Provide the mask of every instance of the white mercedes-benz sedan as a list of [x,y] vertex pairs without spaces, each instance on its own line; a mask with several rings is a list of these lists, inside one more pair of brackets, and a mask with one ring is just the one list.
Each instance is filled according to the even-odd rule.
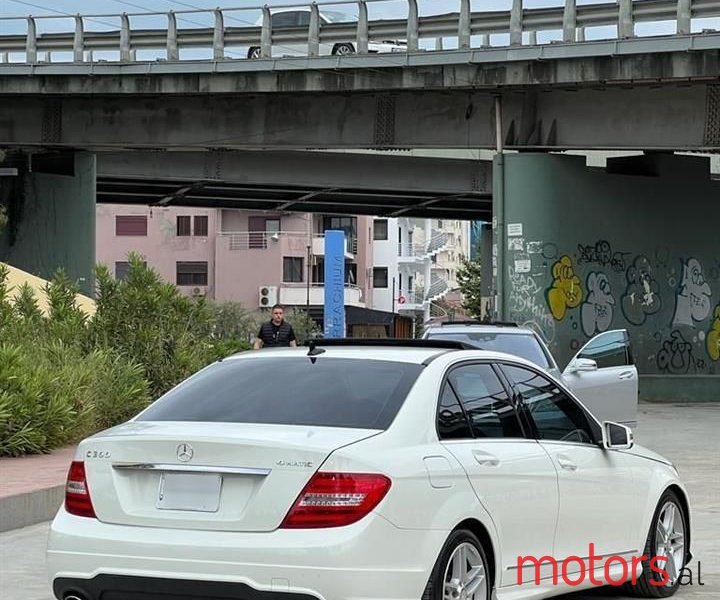
[[83,440],[69,470],[65,500],[50,528],[47,556],[53,593],[60,600],[244,599],[249,600],[526,600],[606,585],[631,587],[644,597],[671,597],[690,554],[690,513],[687,493],[672,463],[633,442],[632,431],[620,424],[598,422],[563,384],[529,361],[506,354],[467,349],[463,343],[440,340],[318,340],[303,348],[271,349],[237,355],[210,365],[174,388],[129,422]]

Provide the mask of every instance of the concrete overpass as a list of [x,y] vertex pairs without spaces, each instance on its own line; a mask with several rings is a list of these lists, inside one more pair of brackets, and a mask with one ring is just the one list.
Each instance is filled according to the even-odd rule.
[[[267,9],[262,27],[226,28],[222,11],[215,11],[215,28],[180,31],[170,15],[167,30],[131,30],[129,15],[116,15],[122,28],[101,34],[84,32],[80,17],[74,33],[37,35],[31,18],[25,36],[0,36],[0,55],[24,50],[24,62],[0,64],[0,146],[98,149],[197,148],[294,149],[321,148],[496,148],[529,150],[599,149],[716,151],[720,146],[720,32],[692,33],[692,19],[720,17],[718,0],[626,0],[601,5],[579,6],[569,0],[559,9],[523,9],[520,0],[515,1],[511,12],[471,13],[469,0],[461,0],[458,14],[419,17],[415,0],[410,0],[407,20],[367,21],[365,2],[359,2],[359,21],[319,27],[315,18],[310,27],[271,31]],[[407,38],[407,53],[366,54],[361,51],[372,34]],[[637,38],[635,24],[673,19],[676,35]],[[349,38],[356,42],[357,54],[317,56],[319,44]],[[287,44],[289,39],[307,42],[307,57],[270,58],[274,44]],[[227,58],[229,44],[260,44],[264,58],[253,60]],[[586,26],[617,26],[618,40],[583,41]],[[420,39],[456,36],[459,49],[420,51]],[[179,49],[203,46],[213,48],[214,60],[179,60]],[[118,62],[89,62],[88,50],[115,49]],[[562,30],[561,43],[532,45],[539,31]],[[72,62],[41,62],[41,52],[72,51]],[[164,60],[137,61],[135,52],[152,48],[165,50]],[[486,47],[486,35],[507,32],[510,45]],[[523,45],[523,33],[531,43]]]
[[135,151],[131,152],[102,152],[97,154],[97,202],[103,203],[138,204],[156,206],[200,206],[272,211],[366,214],[391,217],[450,218],[473,220],[492,220],[492,162],[463,159],[417,157],[389,154],[276,151],[170,152]]

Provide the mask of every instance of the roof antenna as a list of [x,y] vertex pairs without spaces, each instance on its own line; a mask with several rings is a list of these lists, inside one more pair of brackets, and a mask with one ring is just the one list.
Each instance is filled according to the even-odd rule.
[[315,357],[327,351],[323,348],[316,347],[316,339],[311,339],[308,344],[309,346],[309,350],[306,356]]

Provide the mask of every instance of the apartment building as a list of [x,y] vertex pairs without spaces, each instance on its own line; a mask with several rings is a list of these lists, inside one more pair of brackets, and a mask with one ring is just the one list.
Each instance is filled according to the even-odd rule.
[[238,301],[250,309],[266,307],[278,302],[289,306],[322,307],[324,299],[324,230],[340,229],[346,232],[345,266],[345,306],[365,309],[373,306],[372,266],[373,262],[372,217],[311,214],[271,214],[237,210],[102,204],[97,206],[97,261],[106,264],[118,279],[127,273],[127,254],[136,250],[165,279],[176,284],[184,294],[203,295],[218,301]]
[[421,314],[426,322],[430,317],[434,306],[458,287],[457,272],[463,258],[470,255],[470,240],[471,223],[466,221],[404,218],[375,218],[373,224],[374,256],[374,291],[375,305],[378,309],[398,312],[402,314]]

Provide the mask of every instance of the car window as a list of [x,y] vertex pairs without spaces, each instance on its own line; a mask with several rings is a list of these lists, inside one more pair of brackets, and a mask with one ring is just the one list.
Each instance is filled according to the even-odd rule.
[[310,11],[298,11],[298,17],[297,24],[301,26],[309,26],[311,17]]
[[473,437],[471,431],[467,418],[459,402],[457,397],[448,383],[446,381],[442,391],[438,408],[437,423],[438,434],[440,439],[465,439]]
[[612,331],[601,334],[590,340],[578,355],[578,358],[585,358],[595,360],[597,364],[598,368],[604,368],[628,365],[632,363],[629,351],[629,340],[625,331]]
[[461,341],[471,344],[485,350],[503,352],[524,358],[544,369],[552,368],[553,366],[537,338],[533,333],[474,332],[470,331],[466,332],[432,331],[427,336],[432,339],[445,339]]
[[351,14],[344,13],[336,11],[321,11],[321,18],[327,22],[335,23],[344,22],[352,22],[357,21],[357,17]]
[[457,395],[468,417],[473,435],[477,438],[494,438],[523,437],[523,433],[515,410],[505,389],[490,365],[486,364],[474,364],[459,367],[452,370],[448,377],[448,381]]
[[535,425],[539,439],[568,441],[586,443],[593,443],[595,439],[589,420],[581,407],[552,381],[531,370],[515,366],[503,365],[503,370],[513,384],[523,403],[527,417]]
[[271,15],[271,23],[273,28],[278,27],[289,27],[298,25],[299,11],[288,11],[286,12],[276,13]]
[[277,424],[387,429],[423,367],[417,364],[391,361],[346,359],[319,356],[313,360],[300,356],[224,360],[204,369],[169,392],[139,416],[139,421],[186,421]]

